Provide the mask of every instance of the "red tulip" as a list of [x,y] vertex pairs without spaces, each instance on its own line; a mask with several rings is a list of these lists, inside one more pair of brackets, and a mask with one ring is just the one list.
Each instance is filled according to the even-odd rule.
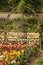
[[0,65],[3,65],[2,61],[1,63],[0,61]]

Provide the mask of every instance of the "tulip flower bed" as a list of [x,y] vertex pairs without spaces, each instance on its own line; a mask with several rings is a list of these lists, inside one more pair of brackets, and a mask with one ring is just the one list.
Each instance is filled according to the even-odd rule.
[[29,63],[30,58],[36,56],[39,50],[37,46],[39,46],[37,44],[33,44],[33,46],[29,46],[29,44],[27,43],[23,44],[23,43],[18,44],[20,43],[14,44],[10,44],[12,43],[6,44],[2,43],[4,44],[0,44],[0,65],[25,65],[28,61]]

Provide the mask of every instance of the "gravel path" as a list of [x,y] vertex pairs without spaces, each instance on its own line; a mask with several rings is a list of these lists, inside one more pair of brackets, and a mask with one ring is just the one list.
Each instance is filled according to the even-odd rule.
[[[22,16],[22,14],[16,13],[11,13],[10,19],[19,18],[17,17],[21,18]],[[0,18],[6,18],[9,13],[10,12],[0,12]],[[39,19],[43,19],[43,13],[38,13],[39,17]]]
[[[21,18],[22,15],[21,14],[11,13],[10,19],[19,18],[17,17]],[[0,18],[7,18],[7,17],[9,13],[9,12],[4,13],[6,12],[1,12],[0,14]]]

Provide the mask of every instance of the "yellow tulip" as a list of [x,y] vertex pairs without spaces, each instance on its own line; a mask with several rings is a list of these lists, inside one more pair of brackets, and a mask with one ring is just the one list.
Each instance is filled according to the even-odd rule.
[[9,55],[14,55],[14,53],[9,53]]
[[15,55],[17,55],[17,51],[14,50],[13,53]]
[[17,54],[18,58],[21,54],[20,51],[18,51]]
[[24,50],[21,50],[22,53],[24,53]]
[[5,56],[8,58],[8,55]]
[[8,55],[7,51],[5,51],[4,50],[3,55]]

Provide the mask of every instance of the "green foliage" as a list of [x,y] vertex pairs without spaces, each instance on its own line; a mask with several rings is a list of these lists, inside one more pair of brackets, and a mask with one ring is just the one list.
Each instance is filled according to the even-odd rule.
[[0,21],[0,30],[4,30],[6,27],[7,32],[8,31],[12,30],[13,26],[13,21],[11,20],[9,20],[1,18]]
[[11,11],[12,8],[13,10],[13,11],[26,13],[30,13],[29,14],[33,12],[33,10],[37,12],[39,11],[42,4],[43,4],[42,1],[43,0],[1,0],[0,3],[0,11]]
[[1,11],[11,11],[13,9],[11,8],[15,8],[18,4],[18,2],[21,0],[1,0],[0,3],[0,7]]
[[43,59],[40,59],[37,64],[38,65],[43,65]]
[[25,0],[26,2],[27,4],[28,2],[28,6],[30,3],[31,7],[30,5],[31,9],[32,9],[37,12],[38,12],[42,4],[42,1],[40,0],[35,1],[37,0]]
[[40,32],[43,32],[43,19],[40,24]]
[[[14,24],[14,29],[13,27],[14,31],[16,28],[16,32],[37,32],[38,30],[38,23],[36,18],[32,17],[32,18],[29,19],[29,18],[24,19],[24,20],[21,18],[16,18]],[[22,22],[22,23],[21,24],[21,22]]]
[[[34,17],[30,18],[27,18],[23,20],[22,18],[16,18],[13,20],[9,20],[1,18],[3,19],[0,19],[0,30],[4,30],[5,27],[6,27],[7,31],[22,32],[39,32],[38,29],[38,20]],[[40,30],[42,33],[43,29],[43,20],[40,24]],[[21,24],[21,22],[22,22],[22,23]],[[5,25],[6,25],[6,26],[5,26]]]
[[[24,22],[22,18],[15,18],[14,20],[0,19],[0,29],[4,30],[5,26],[7,31],[14,31],[14,32],[37,32],[38,31],[38,23],[37,23],[37,19],[33,17],[29,19],[29,18],[24,19]],[[23,21],[23,22],[22,21]],[[22,23],[21,23],[22,22]]]
[[40,33],[41,43],[42,50],[43,48],[43,19],[40,24],[40,31],[39,29]]
[[[16,62],[17,61],[21,62],[20,63],[19,65],[24,65],[29,62],[31,58],[36,56],[38,54],[39,50],[40,49],[36,46],[37,47],[32,47],[28,50],[25,51],[23,55],[22,53],[21,56],[17,58]],[[18,64],[17,63],[17,65],[18,65]]]
[[37,32],[38,30],[38,20],[36,18],[32,17],[33,18],[27,19],[27,23],[29,24],[27,24],[28,28],[28,32]]

